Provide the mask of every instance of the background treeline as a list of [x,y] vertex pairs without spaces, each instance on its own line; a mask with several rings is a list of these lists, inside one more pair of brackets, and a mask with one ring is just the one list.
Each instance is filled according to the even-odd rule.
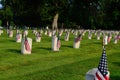
[[116,30],[120,29],[120,0],[0,0],[0,2],[3,6],[0,10],[0,25],[5,26],[11,26],[9,25],[15,26],[13,25],[21,26],[26,25],[24,26],[40,27],[38,28],[47,26],[51,27],[54,16],[56,12],[59,14],[58,23],[58,27],[61,28],[61,27],[68,28],[76,28],[95,29],[112,29]]

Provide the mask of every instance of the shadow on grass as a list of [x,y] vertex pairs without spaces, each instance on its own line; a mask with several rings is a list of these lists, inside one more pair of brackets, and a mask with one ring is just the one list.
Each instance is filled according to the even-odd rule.
[[114,65],[120,66],[120,62],[113,62]]
[[98,42],[94,42],[94,44],[102,44],[102,42],[100,41]]
[[62,45],[62,47],[66,47],[73,48],[73,46],[66,45]]
[[50,52],[51,48],[42,47],[38,47],[38,49],[49,50]]
[[113,80],[120,80],[120,76],[110,76],[110,79]]
[[[16,80],[19,79],[23,79],[23,76],[26,77],[26,80],[32,79],[33,80],[70,80],[71,77],[73,77],[73,80],[74,80],[76,79],[74,79],[73,75],[76,76],[78,76],[77,78],[76,80],[82,80],[85,80],[83,79],[84,77],[84,76],[88,69],[84,68],[85,66],[84,65],[80,65],[80,63],[84,64],[85,62],[83,61],[91,62],[95,60],[93,59],[85,59],[87,60],[80,61],[76,61],[72,63],[68,63],[54,66],[47,69],[41,70],[38,69],[37,71],[32,73],[28,73],[24,75],[19,75],[11,77],[8,77],[13,80],[16,79]],[[92,64],[90,64],[88,65],[92,67]],[[81,70],[81,69],[84,71],[83,73]],[[78,77],[80,76],[82,76],[82,78],[82,79],[81,78],[81,77]],[[32,65],[34,65],[33,63]]]
[[15,40],[8,40],[11,42],[15,42]]
[[15,42],[15,40],[1,40],[0,43],[6,43]]
[[14,53],[22,54],[21,53],[21,51],[16,49],[7,49],[7,51]]

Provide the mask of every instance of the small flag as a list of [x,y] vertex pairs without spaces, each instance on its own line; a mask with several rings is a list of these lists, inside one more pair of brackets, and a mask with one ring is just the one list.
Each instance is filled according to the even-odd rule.
[[17,40],[21,39],[20,38],[20,34],[17,34]]
[[81,34],[76,38],[75,39],[75,43],[76,43],[81,40],[82,40]]
[[118,40],[120,40],[120,34],[118,34],[117,37]]
[[39,31],[36,35],[36,37],[41,37],[40,33]]
[[25,41],[24,42],[25,48],[27,51],[31,51],[30,45],[27,39],[27,37],[25,37]]
[[99,63],[98,70],[96,71],[95,78],[94,80],[110,80],[109,76],[109,72],[107,66],[107,58],[105,48],[102,53],[102,55],[101,59]]
[[60,37],[59,33],[58,35],[57,46],[57,48],[60,48],[61,46]]
[[65,39],[67,39],[69,32],[66,32]]
[[10,30],[9,33],[9,35],[12,35],[12,30]]
[[110,42],[111,38],[111,36],[109,32],[107,41]]

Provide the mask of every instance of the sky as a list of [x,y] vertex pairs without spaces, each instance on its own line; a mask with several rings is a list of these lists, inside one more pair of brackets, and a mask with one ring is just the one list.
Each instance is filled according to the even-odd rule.
[[[0,10],[2,8],[2,4],[0,3]],[[1,2],[1,0],[0,1]]]
[[0,8],[2,8],[2,4],[0,4]]

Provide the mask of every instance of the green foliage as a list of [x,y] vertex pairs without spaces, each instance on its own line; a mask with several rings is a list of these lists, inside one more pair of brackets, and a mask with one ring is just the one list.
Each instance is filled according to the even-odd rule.
[[111,23],[106,25],[110,25],[108,26],[112,29],[119,29],[120,24],[119,23],[120,13],[119,4],[120,6],[120,1],[115,0],[111,0],[111,1],[108,6],[107,8],[106,6],[106,21],[109,21],[106,23]]
[[10,6],[6,6],[5,17],[6,15],[7,20],[12,20],[13,17],[13,13]]
[[[4,0],[6,1],[2,0],[2,2],[0,2],[4,5],[3,9],[2,14],[0,17],[2,16],[2,20],[4,24],[4,21],[6,24],[6,20],[9,20],[10,23],[11,19],[16,25],[20,25],[35,26],[42,26],[51,25],[52,23],[53,18],[56,12],[60,13],[59,14],[58,24],[60,24],[60,26],[63,22],[65,26],[63,27],[69,27],[71,23],[78,25],[83,26],[83,28],[97,29],[120,29],[120,23],[119,25],[120,17],[120,10],[119,6],[120,4],[120,0],[83,0],[36,0],[38,1],[30,0]],[[0,15],[1,13],[1,11],[0,9]]]
[[2,20],[0,20],[0,27],[2,24]]

